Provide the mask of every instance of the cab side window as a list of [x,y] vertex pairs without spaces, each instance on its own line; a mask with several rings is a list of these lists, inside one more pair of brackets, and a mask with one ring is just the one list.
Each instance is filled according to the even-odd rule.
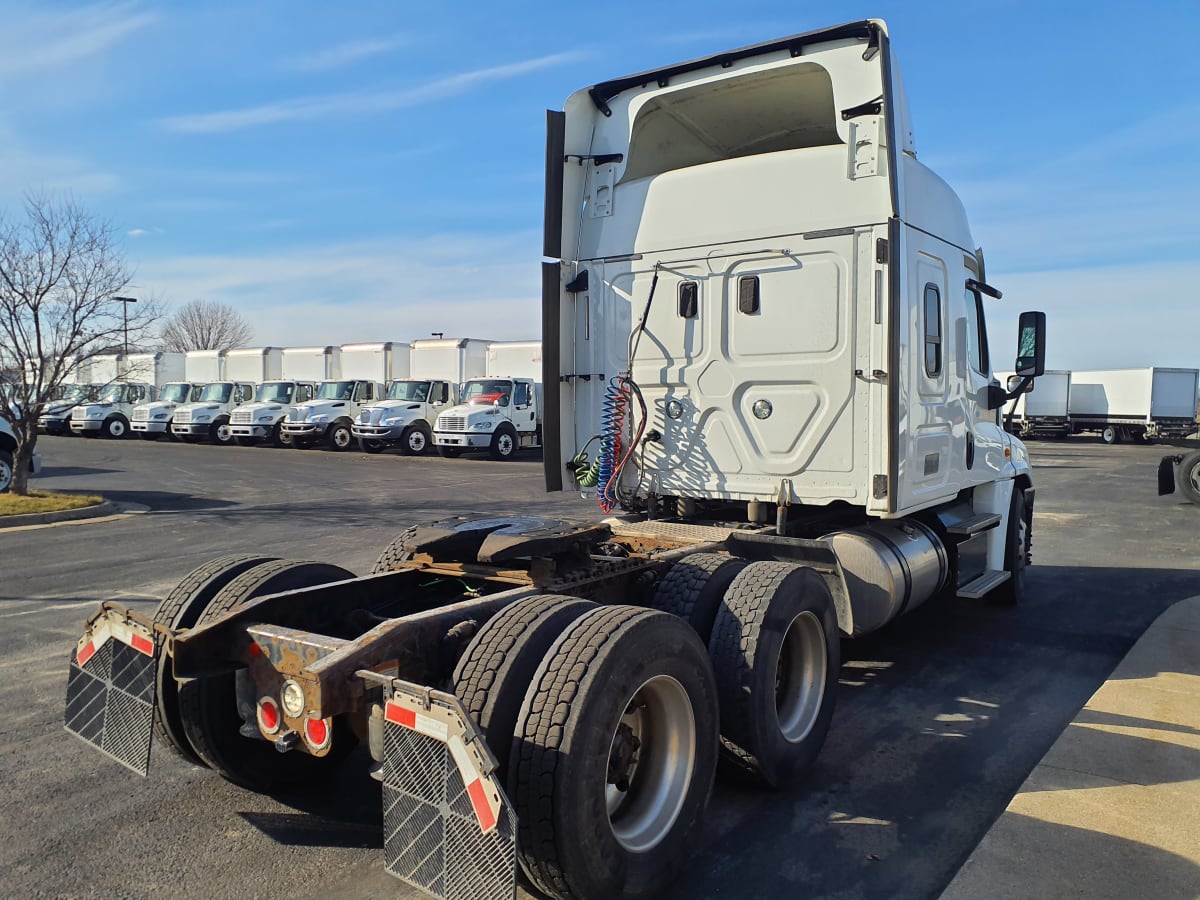
[[530,403],[529,394],[529,385],[525,383],[518,383],[515,388],[514,397],[514,404],[517,406],[525,406]]
[[990,364],[982,297],[978,293],[967,290],[965,295],[967,351],[968,360],[975,371],[983,375],[989,374]]

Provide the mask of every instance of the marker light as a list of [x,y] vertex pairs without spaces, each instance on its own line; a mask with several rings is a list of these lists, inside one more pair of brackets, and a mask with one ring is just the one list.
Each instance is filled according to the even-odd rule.
[[288,680],[284,683],[281,693],[281,702],[284,710],[291,718],[299,718],[303,713],[305,704],[303,691],[299,684],[292,680]]

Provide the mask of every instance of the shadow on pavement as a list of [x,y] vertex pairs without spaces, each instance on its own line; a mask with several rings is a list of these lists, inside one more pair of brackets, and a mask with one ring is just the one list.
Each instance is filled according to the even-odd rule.
[[192,494],[160,491],[140,491],[104,490],[103,495],[106,499],[118,503],[135,503],[150,507],[151,512],[176,511],[198,512],[231,508],[239,505],[234,501],[196,496]]
[[117,473],[122,470],[97,467],[69,466],[44,466],[38,478],[44,478],[85,476],[93,476]]

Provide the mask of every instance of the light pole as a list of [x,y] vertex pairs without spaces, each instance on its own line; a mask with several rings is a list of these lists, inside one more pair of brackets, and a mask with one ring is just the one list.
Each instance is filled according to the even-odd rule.
[[138,302],[136,298],[115,296],[111,300],[123,303],[124,341],[124,355],[128,356],[129,352],[128,343],[128,304]]
[[432,332],[431,335],[439,339],[442,339],[444,335],[444,332]]

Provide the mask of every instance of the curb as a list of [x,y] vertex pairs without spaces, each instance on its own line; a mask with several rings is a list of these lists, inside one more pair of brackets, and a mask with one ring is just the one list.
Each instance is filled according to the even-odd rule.
[[121,507],[111,501],[105,500],[98,504],[90,506],[67,510],[0,517],[0,531],[27,526],[49,524],[110,516],[123,511]]

